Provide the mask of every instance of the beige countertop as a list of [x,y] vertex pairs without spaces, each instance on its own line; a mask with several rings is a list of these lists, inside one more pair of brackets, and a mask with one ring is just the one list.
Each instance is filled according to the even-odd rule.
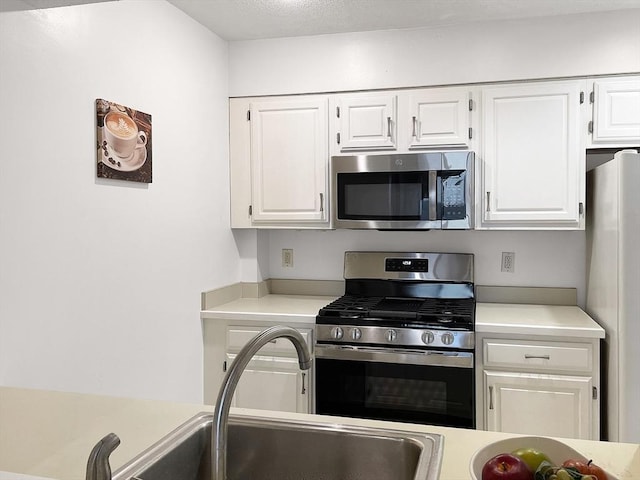
[[[476,333],[497,333],[592,338],[604,338],[605,332],[596,322],[577,306],[561,306],[493,303],[476,303]],[[322,296],[282,295],[269,294],[258,298],[241,298],[201,312],[201,319],[265,321],[269,322],[302,323],[311,324],[315,323],[315,317],[320,309],[335,299],[335,297]]]
[[320,309],[337,298],[330,296],[315,296],[270,294],[256,298],[240,298],[201,312],[201,319],[242,320],[249,320],[273,322],[282,319],[288,323],[303,323],[314,324],[316,315]]
[[548,335],[564,337],[604,338],[605,332],[603,328],[581,309],[575,306],[529,305],[519,304],[476,303],[476,333],[497,333],[531,335]]
[[[0,471],[65,480],[85,479],[86,460],[92,448],[104,435],[114,431],[120,438],[121,443],[111,456],[111,465],[114,470],[198,412],[211,410],[210,406],[118,398],[89,395],[0,387]],[[232,409],[232,415],[244,415],[356,425],[363,425],[407,431],[436,433],[444,436],[444,452],[440,479],[445,480],[469,479],[468,467],[470,458],[476,450],[494,441],[515,436],[508,434],[420,425],[350,419],[334,417],[239,409]],[[559,439],[623,480],[640,480],[640,445],[564,439]]]

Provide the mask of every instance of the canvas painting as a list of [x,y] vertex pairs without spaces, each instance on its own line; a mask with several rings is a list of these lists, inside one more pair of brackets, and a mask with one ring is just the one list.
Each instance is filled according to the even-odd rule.
[[96,99],[97,129],[97,177],[145,183],[152,183],[152,147],[151,115],[107,100]]

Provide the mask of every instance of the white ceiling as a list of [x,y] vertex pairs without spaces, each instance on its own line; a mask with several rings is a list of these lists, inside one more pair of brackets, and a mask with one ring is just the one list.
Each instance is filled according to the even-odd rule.
[[7,11],[29,10],[45,8],[52,8],[56,7],[77,5],[109,1],[111,0],[0,0],[0,12]]
[[[492,20],[498,20],[640,8],[640,0],[167,0],[171,3],[223,38],[229,40],[243,40],[377,30],[396,29],[455,24]],[[0,11],[32,9],[100,2],[109,0],[0,0]]]

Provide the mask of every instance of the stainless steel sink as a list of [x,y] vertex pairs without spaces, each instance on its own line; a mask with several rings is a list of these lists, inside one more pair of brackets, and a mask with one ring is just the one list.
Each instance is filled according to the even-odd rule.
[[[272,420],[255,417],[232,417],[229,422],[227,473],[229,480],[435,480],[439,475],[444,438],[438,434],[416,434],[393,430],[342,426],[333,424]],[[211,443],[213,414],[201,413],[189,420],[128,463],[113,473],[113,480],[211,480]]]

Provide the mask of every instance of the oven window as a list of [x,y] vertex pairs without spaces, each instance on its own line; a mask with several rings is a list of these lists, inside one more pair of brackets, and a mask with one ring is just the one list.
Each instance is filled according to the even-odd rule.
[[325,359],[316,359],[316,413],[323,414],[458,427],[475,428],[474,381],[473,369],[451,367],[407,365]]
[[371,376],[366,378],[366,389],[365,408],[396,409],[407,409],[417,411],[429,411],[440,414],[447,414],[447,398],[446,383],[426,380],[404,379]]
[[338,196],[339,218],[345,219],[380,220],[412,220],[421,219],[428,210],[428,189],[427,176],[422,172],[392,173],[372,173],[338,174]]

